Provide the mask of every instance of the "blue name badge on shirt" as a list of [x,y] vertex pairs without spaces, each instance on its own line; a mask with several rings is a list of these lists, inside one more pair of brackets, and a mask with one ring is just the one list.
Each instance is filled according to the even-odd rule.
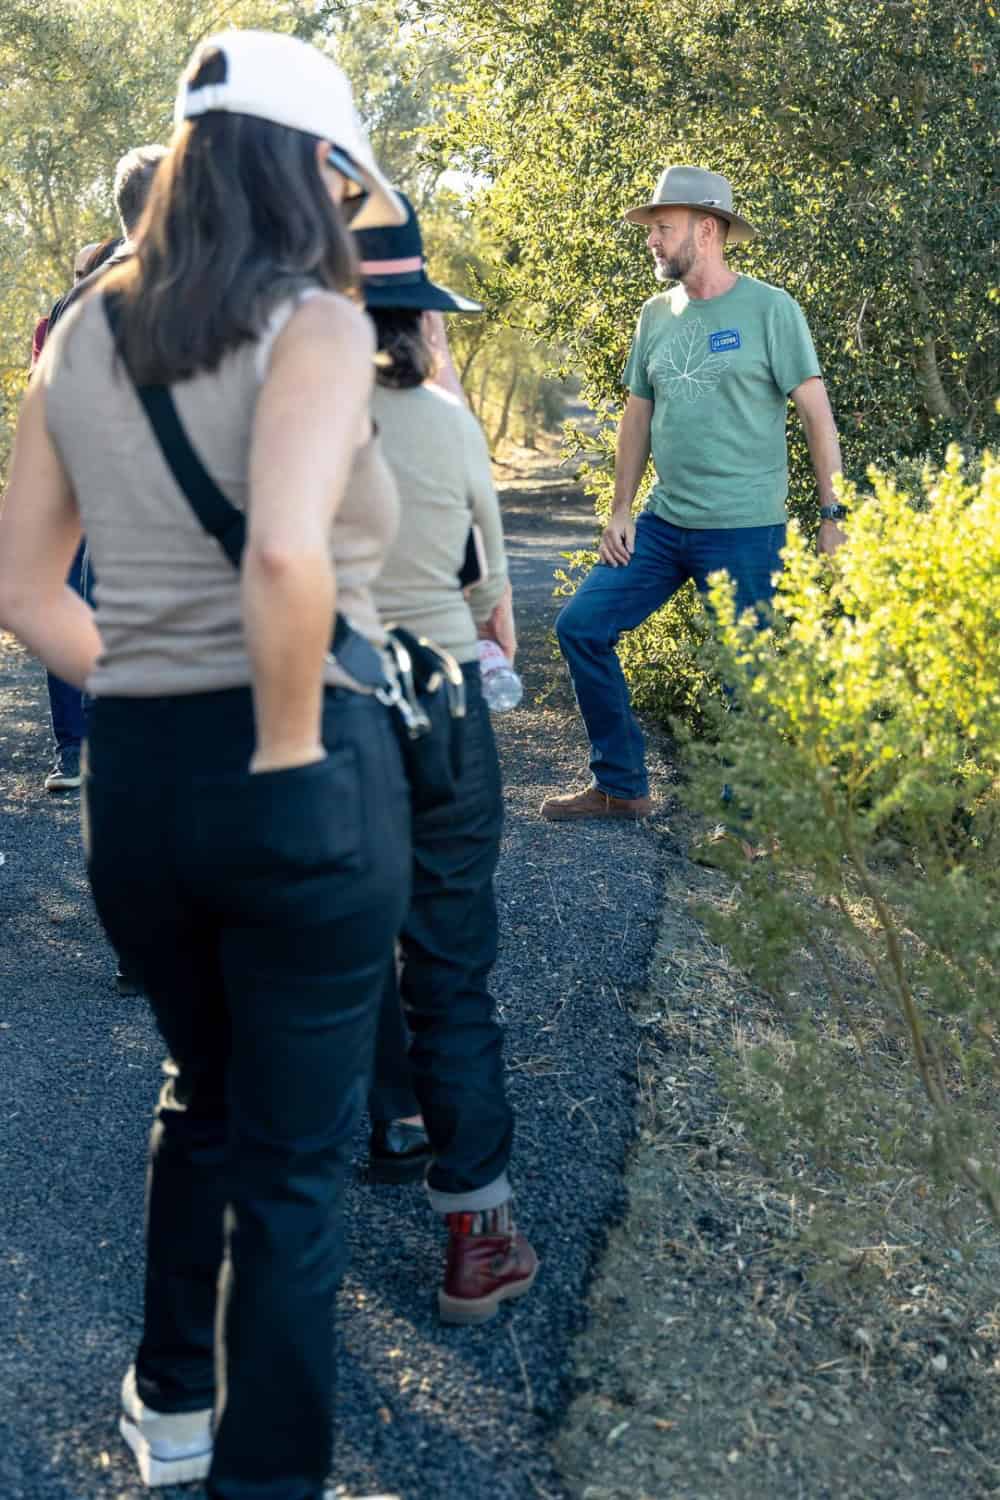
[[731,329],[714,332],[709,337],[709,344],[710,352],[717,353],[738,349],[741,347],[741,338],[739,330]]

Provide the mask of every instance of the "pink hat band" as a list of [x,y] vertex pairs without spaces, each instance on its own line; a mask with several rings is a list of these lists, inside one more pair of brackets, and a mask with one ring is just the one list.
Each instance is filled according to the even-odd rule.
[[424,261],[421,255],[401,258],[371,261],[365,260],[361,262],[361,273],[366,276],[377,276],[409,273],[423,271]]

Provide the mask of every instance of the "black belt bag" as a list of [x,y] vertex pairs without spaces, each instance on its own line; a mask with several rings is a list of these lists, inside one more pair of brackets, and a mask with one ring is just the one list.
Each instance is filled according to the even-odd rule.
[[394,666],[394,686],[399,699],[387,699],[395,709],[393,717],[410,785],[413,810],[425,813],[454,801],[461,771],[466,707],[465,682],[461,667],[451,655],[423,636],[418,638],[398,625],[387,626],[387,649]]
[[[464,677],[456,659],[428,639],[416,637],[400,626],[389,626],[385,652],[381,652],[337,613],[329,657],[360,686],[369,690],[390,709],[407,773],[414,811],[425,812],[452,802],[461,771],[466,700]],[[169,388],[165,385],[142,385],[132,381],[162,454],[178,486],[204,530],[216,540],[239,573],[246,539],[246,517],[221,491],[197,455],[182,424]],[[120,294],[104,293],[102,302],[119,354]]]

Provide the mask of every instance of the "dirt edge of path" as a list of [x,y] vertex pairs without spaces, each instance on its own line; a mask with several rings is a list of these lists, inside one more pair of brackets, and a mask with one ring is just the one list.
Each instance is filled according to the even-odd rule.
[[633,1007],[643,1038],[639,1056],[640,1130],[626,1167],[627,1213],[614,1228],[590,1289],[588,1325],[576,1343],[570,1405],[553,1445],[557,1466],[571,1500],[763,1500],[778,1495],[814,1500],[898,1500],[918,1493],[922,1500],[983,1500],[1000,1495],[1000,1468],[995,1436],[1000,1424],[1000,1311],[987,1250],[980,1265],[966,1263],[931,1226],[897,1258],[873,1256],[869,1276],[825,1279],[822,1264],[801,1247],[794,1204],[752,1156],[717,1085],[718,1054],[732,1052],[736,1033],[767,1009],[691,914],[691,899],[721,899],[723,878],[685,859],[694,823],[674,805],[669,818],[675,857],[669,864],[649,988]]

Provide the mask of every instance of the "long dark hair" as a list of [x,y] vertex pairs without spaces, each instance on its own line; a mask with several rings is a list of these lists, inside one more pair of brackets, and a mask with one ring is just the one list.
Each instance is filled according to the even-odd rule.
[[421,311],[416,309],[369,307],[368,311],[375,325],[379,354],[376,369],[376,383],[390,388],[401,389],[416,387],[423,383],[433,371],[436,363],[434,352],[423,335],[421,324]]
[[[121,267],[108,273],[106,288],[122,292],[121,346],[132,375],[141,383],[170,383],[216,367],[228,352],[258,337],[281,294],[307,281],[342,292],[357,286],[357,262],[349,234],[322,181],[316,157],[316,137],[252,117],[222,112],[210,112],[180,125],[167,158],[159,165],[137,234],[137,253]],[[190,88],[225,81],[226,59],[217,48],[208,48],[193,60]]]

